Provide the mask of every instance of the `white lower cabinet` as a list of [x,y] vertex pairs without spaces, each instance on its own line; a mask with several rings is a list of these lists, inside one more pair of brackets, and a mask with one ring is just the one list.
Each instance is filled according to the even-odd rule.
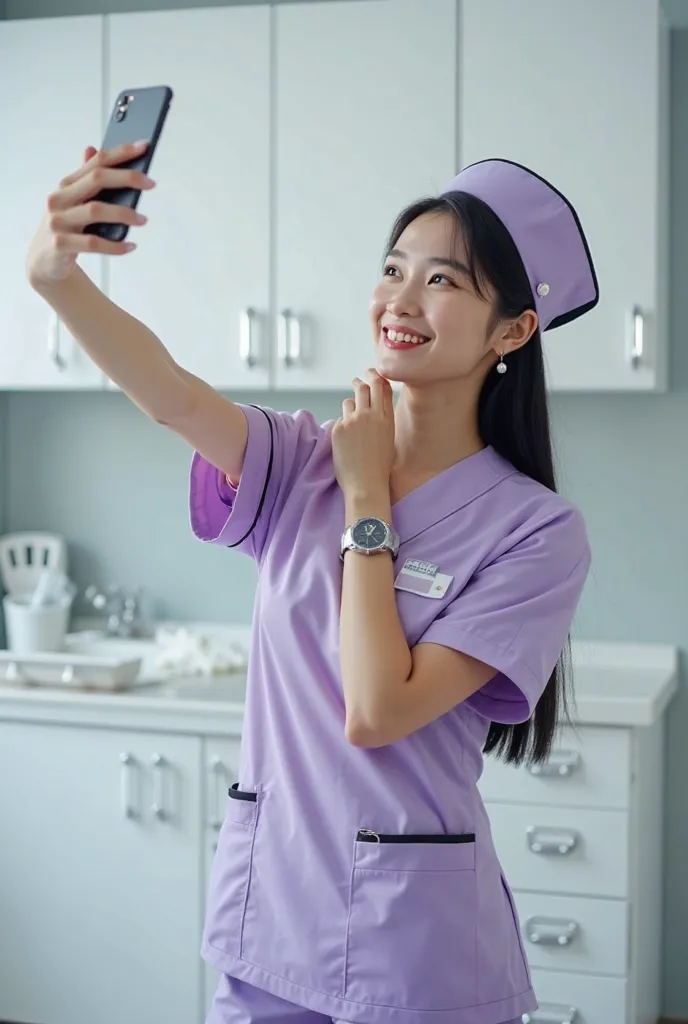
[[480,786],[491,823],[495,845],[514,896],[540,1009],[523,1020],[548,1024],[655,1024],[660,1015],[660,964],[662,885],[663,725],[661,719],[645,729],[586,726],[563,730],[547,763],[535,770],[509,767],[489,758]]
[[533,982],[540,1004],[538,1011],[523,1018],[526,1024],[592,1024],[614,1024],[628,1019],[627,984],[623,979],[577,975],[571,975],[540,970],[532,970]]
[[203,970],[199,955],[204,873],[200,850],[204,798],[202,741],[200,737],[0,721],[0,820],[3,824],[0,860],[0,1020],[31,1024],[195,1024],[202,1019]]

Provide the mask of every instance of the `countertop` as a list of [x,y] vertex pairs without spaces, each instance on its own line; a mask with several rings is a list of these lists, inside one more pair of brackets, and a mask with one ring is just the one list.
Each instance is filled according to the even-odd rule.
[[[208,677],[181,676],[119,693],[100,693],[0,684],[0,720],[35,721],[100,727],[221,736],[239,736],[241,732],[246,681],[244,673]],[[572,647],[575,695],[574,719],[580,724],[637,727],[650,725],[666,709],[678,686],[678,650],[671,645],[574,641]]]

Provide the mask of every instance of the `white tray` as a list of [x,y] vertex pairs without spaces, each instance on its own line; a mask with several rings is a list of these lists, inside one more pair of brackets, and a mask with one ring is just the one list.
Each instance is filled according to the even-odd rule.
[[10,685],[47,686],[83,690],[115,691],[129,688],[136,683],[141,666],[142,658],[129,658],[103,657],[65,652],[22,655],[3,650],[0,654],[0,681]]

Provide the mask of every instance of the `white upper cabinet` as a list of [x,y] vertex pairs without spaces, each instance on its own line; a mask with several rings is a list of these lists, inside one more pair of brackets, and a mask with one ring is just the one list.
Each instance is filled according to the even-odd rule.
[[497,155],[525,164],[552,182],[576,207],[589,242],[600,285],[600,305],[579,320],[544,335],[551,388],[566,391],[652,391],[666,388],[667,244],[667,35],[657,0],[578,0],[571,2],[537,0],[463,0],[460,34],[460,152],[462,165]]
[[276,7],[275,207],[277,350],[276,386],[281,389],[349,389],[352,379],[373,362],[373,341],[368,319],[369,298],[380,272],[385,242],[396,215],[408,202],[438,191],[456,171],[456,0],[349,0],[342,2],[287,4]]
[[[43,214],[46,198],[64,176],[80,167],[86,145],[99,143],[102,127],[102,20],[97,16],[0,22],[0,138],[4,147],[0,175],[0,223],[3,229],[0,250],[0,389],[20,388],[92,388],[101,386],[102,376],[97,367],[87,358],[44,301],[29,287],[24,266],[30,242]],[[99,256],[82,259],[82,267],[100,285],[102,266]]]
[[244,8],[214,8],[114,15],[107,18],[108,57],[107,108],[122,88],[168,83],[175,95],[150,172],[158,187],[142,196],[140,210],[150,218],[145,228],[131,233],[140,246],[132,255],[108,263],[108,295],[155,331],[180,365],[220,388],[264,388],[268,383],[269,348],[270,200],[270,12],[267,6]]

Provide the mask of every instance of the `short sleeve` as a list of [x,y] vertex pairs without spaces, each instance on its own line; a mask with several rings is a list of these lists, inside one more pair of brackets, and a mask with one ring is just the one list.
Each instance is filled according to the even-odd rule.
[[190,474],[190,515],[192,530],[198,539],[236,549],[251,555],[260,562],[269,543],[276,520],[296,481],[318,445],[325,436],[325,431],[308,412],[280,413],[256,406],[239,405],[247,420],[248,438],[239,486],[235,489],[227,483],[225,475],[196,452],[193,456]]
[[419,640],[453,648],[495,668],[498,674],[464,703],[487,720],[506,724],[524,722],[530,718],[564,647],[591,562],[590,552],[582,517],[574,507],[567,505],[562,513],[527,534],[524,538],[477,571],[462,591],[429,627]]

